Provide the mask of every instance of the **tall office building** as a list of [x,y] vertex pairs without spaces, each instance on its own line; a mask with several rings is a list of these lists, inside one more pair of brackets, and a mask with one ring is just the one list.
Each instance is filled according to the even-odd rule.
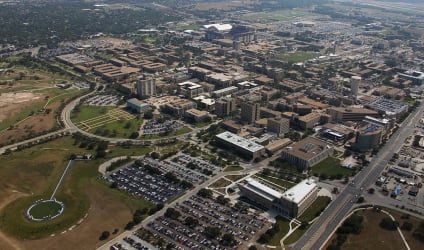
[[252,123],[257,120],[260,119],[260,107],[259,103],[247,102],[243,102],[241,105],[241,120],[250,123]]
[[139,98],[147,96],[151,96],[156,94],[156,80],[153,78],[146,78],[144,79],[139,79],[136,84],[137,92],[137,94]]
[[352,97],[356,98],[358,93],[359,87],[361,80],[362,80],[360,76],[352,76],[351,79],[350,83],[351,89],[351,93]]
[[216,101],[215,104],[215,113],[218,117],[222,117],[230,115],[232,112],[236,110],[236,104],[234,98],[228,97],[226,98],[222,98]]

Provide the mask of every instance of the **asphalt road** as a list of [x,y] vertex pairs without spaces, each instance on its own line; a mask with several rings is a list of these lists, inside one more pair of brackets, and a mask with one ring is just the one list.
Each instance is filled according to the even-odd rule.
[[321,249],[329,238],[355,205],[356,201],[356,196],[360,196],[364,190],[374,183],[384,169],[394,153],[399,151],[407,137],[415,130],[415,125],[422,116],[422,113],[424,109],[424,103],[422,103],[401,125],[399,129],[394,134],[386,144],[382,147],[377,155],[373,157],[369,165],[353,178],[352,182],[343,190],[309,229],[299,240],[294,246],[293,249]]

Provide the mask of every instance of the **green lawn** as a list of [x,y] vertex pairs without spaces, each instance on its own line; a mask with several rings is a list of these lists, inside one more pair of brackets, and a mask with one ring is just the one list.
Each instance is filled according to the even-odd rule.
[[255,174],[260,177],[266,180],[272,184],[278,185],[276,186],[279,187],[283,187],[287,189],[288,189],[296,185],[297,184],[292,182],[276,177],[272,176],[268,176],[261,174]]
[[188,127],[184,127],[180,129],[172,132],[170,133],[165,134],[151,135],[142,135],[141,138],[144,139],[156,139],[167,138],[176,136],[188,133],[192,131],[193,130]]
[[280,241],[289,231],[290,227],[289,228],[290,221],[286,219],[281,217],[277,217],[277,219],[276,223],[278,223],[279,227],[279,231],[272,237],[268,243],[269,245],[274,246],[281,246]]
[[225,172],[235,171],[239,171],[243,170],[243,167],[239,166],[229,166],[225,168],[224,171]]
[[326,196],[318,196],[316,200],[312,204],[298,219],[300,221],[309,222],[318,216],[327,206],[331,201],[331,198]]
[[134,197],[126,192],[122,192],[116,189],[110,189],[109,184],[98,178],[98,166],[104,160],[76,161],[56,195],[57,200],[62,201],[65,205],[64,213],[56,219],[46,222],[31,222],[24,216],[26,211],[36,200],[49,198],[65,168],[71,154],[95,153],[92,151],[80,148],[73,144],[73,140],[69,137],[65,137],[50,142],[7,155],[0,156],[0,196],[4,194],[6,188],[12,188],[27,195],[10,203],[0,211],[0,226],[3,231],[19,239],[34,239],[47,236],[53,233],[59,233],[73,225],[87,213],[90,207],[90,201],[87,196],[85,187],[89,186],[102,193],[110,194],[112,198],[110,202],[123,203],[132,211],[145,207],[150,208],[152,204],[144,200]]
[[309,16],[312,14],[302,10],[277,10],[279,11],[265,12],[261,12],[245,14],[246,15],[241,16],[241,19],[251,21],[255,21],[259,19],[266,21],[272,22],[273,21],[284,21],[291,20],[296,17],[302,17],[307,15]]
[[302,235],[307,231],[310,226],[311,225],[309,225],[304,228],[300,229],[302,228],[300,227],[296,230],[289,236],[284,240],[284,244],[287,245],[293,244],[293,243],[297,242]]
[[89,132],[99,135],[108,137],[117,138],[129,138],[132,133],[135,132],[139,131],[139,129],[143,121],[142,119],[139,120],[135,118],[134,119],[128,120],[121,120],[115,121],[111,123],[106,124],[100,127],[89,130]]
[[120,156],[138,156],[147,154],[151,152],[152,150],[152,148],[148,147],[132,146],[128,148],[118,147],[109,148],[107,156],[108,158],[112,158]]
[[312,167],[312,174],[316,174],[320,175],[324,174],[328,176],[338,176],[336,175],[350,176],[353,171],[353,170],[346,168],[342,167],[339,159],[332,157],[328,157],[328,158],[324,160]]
[[71,116],[72,121],[75,123],[87,120],[91,118],[99,116],[105,114],[109,111],[116,108],[117,107],[107,106],[99,106],[81,105],[80,107],[80,111],[78,112],[72,111]]
[[61,205],[56,202],[52,201],[47,201],[49,202],[43,202],[35,206],[29,211],[32,216],[36,219],[41,219],[47,216],[52,216],[57,215],[61,208]]
[[318,53],[308,52],[296,52],[294,53],[284,53],[279,55],[278,58],[281,60],[286,61],[290,63],[294,63],[303,62],[309,59],[311,59],[319,56],[319,54]]

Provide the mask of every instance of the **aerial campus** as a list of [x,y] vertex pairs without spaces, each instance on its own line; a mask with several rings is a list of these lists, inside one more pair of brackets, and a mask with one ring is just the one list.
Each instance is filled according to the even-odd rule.
[[34,1],[0,0],[0,249],[99,249],[103,250],[140,249],[313,249],[394,249],[424,249],[424,3],[420,0],[303,0],[248,0],[238,1],[174,0],[140,1],[122,0],[38,0]]

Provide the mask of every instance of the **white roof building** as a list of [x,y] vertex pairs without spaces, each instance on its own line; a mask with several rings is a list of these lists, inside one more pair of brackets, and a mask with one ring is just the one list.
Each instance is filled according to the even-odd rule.
[[203,25],[203,28],[207,29],[211,28],[215,28],[218,31],[228,31],[232,29],[232,25],[230,24],[209,24],[207,25]]

